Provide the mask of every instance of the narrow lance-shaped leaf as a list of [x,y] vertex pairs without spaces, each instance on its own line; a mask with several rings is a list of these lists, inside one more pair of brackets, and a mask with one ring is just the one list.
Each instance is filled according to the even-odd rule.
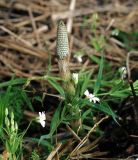
[[101,63],[100,61],[100,66],[98,74],[97,80],[94,87],[94,94],[97,94],[98,90],[99,91],[101,83],[103,71],[104,63],[104,58],[102,54]]

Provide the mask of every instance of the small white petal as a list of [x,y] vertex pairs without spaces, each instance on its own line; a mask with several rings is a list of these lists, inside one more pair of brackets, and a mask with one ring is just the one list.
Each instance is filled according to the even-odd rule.
[[39,117],[41,117],[41,112],[39,112]]
[[123,80],[127,77],[127,68],[125,67],[121,67],[119,70],[121,77],[122,81]]
[[77,59],[79,62],[82,62],[82,57],[80,56],[78,56]]
[[92,102],[92,100],[93,99],[89,98],[89,101]]
[[124,66],[119,69],[123,72],[125,69],[126,71],[126,66],[125,68]]
[[45,112],[39,112],[38,122],[43,126],[41,127],[45,127],[45,123],[46,117]]
[[95,96],[93,94],[89,94],[89,98],[93,99]]
[[101,100],[97,97],[94,97],[93,100],[94,103],[99,102]]
[[45,127],[45,123],[46,125],[45,121],[40,121],[40,125],[41,123],[42,127]]
[[84,95],[88,97],[89,95],[89,91],[87,89],[84,93]]

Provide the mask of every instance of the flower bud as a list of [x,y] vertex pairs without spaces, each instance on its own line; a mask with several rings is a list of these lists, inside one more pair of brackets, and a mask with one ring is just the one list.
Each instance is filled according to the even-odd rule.
[[6,108],[5,111],[5,116],[8,116],[8,108]]
[[73,73],[72,76],[72,78],[76,86],[78,83],[78,73]]
[[8,117],[5,117],[5,123],[7,127],[7,129],[10,125],[10,123]]

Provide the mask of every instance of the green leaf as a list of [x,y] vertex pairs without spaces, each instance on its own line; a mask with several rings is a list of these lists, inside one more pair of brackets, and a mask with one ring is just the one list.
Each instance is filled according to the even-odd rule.
[[65,97],[65,94],[63,89],[54,79],[48,78],[48,82],[59,92],[62,97]]
[[119,99],[124,98],[125,98],[131,95],[132,95],[131,91],[130,91],[127,89],[120,91],[116,91],[110,94],[111,96],[121,98]]
[[83,121],[87,116],[88,115],[92,113],[92,109],[91,108],[87,110],[82,114],[81,118],[82,120]]
[[94,108],[99,110],[105,113],[106,114],[110,115],[110,117],[111,115],[114,120],[115,121],[118,123],[116,119],[117,117],[117,116],[112,110],[109,105],[105,102],[103,102],[99,104],[94,104]]
[[101,51],[101,46],[97,40],[97,38],[96,40],[95,38],[91,40],[91,42],[93,46],[97,51]]
[[25,84],[27,80],[26,78],[16,78],[18,79],[13,79],[6,82],[4,82],[0,83],[0,88],[10,86],[22,84]]
[[120,91],[120,89],[124,88],[123,85],[123,81],[119,81],[121,82],[117,82],[116,85],[115,83],[109,93],[111,94],[117,91]]
[[47,141],[43,139],[40,143],[40,139],[36,138],[31,138],[31,140],[40,144],[45,147],[48,147],[49,150],[52,150],[53,148],[53,146]]
[[28,106],[30,110],[34,112],[34,109],[30,100],[24,91],[20,91],[22,92],[20,93],[22,96],[22,97]]
[[87,106],[93,107],[91,108],[97,110],[101,111],[106,114],[112,116],[112,117],[117,123],[116,119],[117,115],[113,112],[109,105],[105,102],[101,102],[100,104],[98,103],[95,104],[91,102],[87,99],[86,99],[82,101],[82,107]]
[[89,58],[94,62],[100,65],[100,61],[101,63],[100,58],[96,57],[98,56],[90,55]]
[[94,86],[94,94],[97,94],[100,88],[102,77],[104,64],[104,58],[102,54],[101,63],[100,61],[100,66],[98,74],[97,80]]
[[88,86],[88,84],[90,80],[92,72],[90,73],[85,75],[84,78],[83,83],[81,85],[81,97],[83,95]]
[[58,126],[61,122],[61,115],[60,117],[61,113],[61,109],[62,111],[61,104],[62,104],[61,102],[55,112],[51,122],[50,129],[50,135],[54,135],[53,134],[56,130]]

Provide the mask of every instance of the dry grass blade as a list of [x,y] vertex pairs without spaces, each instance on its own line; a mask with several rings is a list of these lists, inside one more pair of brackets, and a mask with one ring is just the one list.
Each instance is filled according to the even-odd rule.
[[[89,158],[100,159],[99,156],[102,156],[107,154],[107,152],[101,152],[97,151],[97,152],[86,154],[77,155],[76,157],[71,157],[71,159],[76,159],[76,160],[80,159],[84,159],[85,157],[85,159]],[[101,159],[103,159],[102,157]],[[99,158],[96,158],[97,157]]]
[[74,152],[73,156],[76,156],[77,154],[81,154],[89,151],[92,150],[98,146],[98,144],[97,144],[101,138],[97,138],[97,139],[92,142],[93,143],[88,144],[81,148],[76,152],[76,155]]
[[66,142],[67,143],[63,145],[61,151],[59,153],[59,157],[62,157],[63,155],[71,150],[73,146],[72,146],[74,142],[73,143],[73,139],[70,139],[70,140]]
[[52,160],[62,145],[61,143],[58,143],[56,147],[54,149],[50,154],[46,160]]
[[67,129],[72,133],[76,140],[77,139],[79,141],[81,141],[80,137],[68,126],[70,125],[66,125]]

